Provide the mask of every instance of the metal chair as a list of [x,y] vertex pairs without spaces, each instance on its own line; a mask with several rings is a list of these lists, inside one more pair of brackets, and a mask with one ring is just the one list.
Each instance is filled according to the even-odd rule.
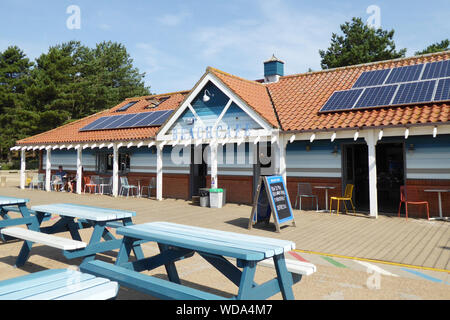
[[31,189],[34,189],[36,186],[38,189],[42,189],[44,188],[45,180],[45,174],[41,174],[43,173],[36,175],[34,175],[29,185],[30,190]]
[[342,201],[343,201],[346,212],[347,214],[348,212],[347,207],[345,203],[345,201],[350,201],[351,204],[353,209],[354,214],[356,214],[355,209],[355,208],[352,201],[352,197],[354,186],[353,184],[347,184],[345,189],[344,196],[342,197],[331,197],[330,200],[330,214],[332,211],[332,202],[333,200],[337,200],[338,201],[337,206],[337,215],[339,215],[339,202]]
[[297,207],[297,203],[299,203],[298,207],[300,211],[302,209],[301,202],[303,197],[309,198],[313,199],[314,197],[316,201],[316,211],[318,211],[318,197],[312,193],[312,188],[310,183],[298,183],[298,189],[296,198],[295,207]]
[[130,190],[135,190],[135,195],[137,196],[138,189],[137,186],[128,184],[128,180],[127,177],[120,177],[120,181],[121,185],[120,189],[119,194],[122,195],[122,192],[126,190],[127,192],[127,197],[129,196]]
[[112,194],[112,187],[113,181],[113,177],[111,176],[108,181],[108,183],[103,183],[99,184],[100,192],[102,194],[104,194],[105,188],[109,188],[109,194]]
[[143,194],[144,189],[146,189],[147,187],[148,193],[148,198],[152,197],[151,196],[151,189],[155,189],[156,191],[156,178],[154,177],[152,177],[148,186],[143,186],[142,189],[141,194]]
[[408,201],[407,196],[407,187],[405,186],[400,186],[400,202],[399,206],[398,217],[400,217],[401,206],[403,202],[404,204],[405,202],[406,221],[408,218],[408,204],[421,205],[426,205],[427,215],[428,220],[430,220],[429,213],[429,205],[428,201]]
[[53,175],[52,177],[51,184],[51,188],[55,191],[57,191],[55,187],[56,186],[60,186],[61,190],[64,185],[63,181],[62,180],[60,175]]

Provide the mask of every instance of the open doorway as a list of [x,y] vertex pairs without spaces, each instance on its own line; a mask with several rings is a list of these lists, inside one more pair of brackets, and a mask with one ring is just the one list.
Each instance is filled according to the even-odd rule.
[[203,156],[204,151],[207,146],[208,145],[204,144],[199,146],[191,145],[191,157],[190,174],[190,178],[189,197],[191,200],[192,196],[199,196],[199,188],[205,188],[206,186],[208,171],[208,166]]
[[270,141],[269,142],[259,143],[256,146],[256,162],[253,166],[253,197],[255,196],[257,187],[261,176],[270,176],[276,173],[274,167],[275,163],[272,158],[272,154],[274,154],[272,149],[273,147]]
[[[404,168],[404,143],[379,142],[376,147],[377,169],[377,182],[378,208],[379,212],[388,213],[396,213],[400,199],[400,186],[404,184],[405,179]],[[347,184],[354,184],[354,192],[353,196],[356,210],[365,212],[369,210],[369,185],[368,162],[368,148],[366,144],[361,143],[359,144],[347,144],[343,145],[343,190]]]
[[398,209],[400,198],[400,186],[405,184],[404,163],[404,143],[382,143],[378,143],[376,148],[377,164],[377,185],[378,195],[379,211],[386,213],[395,213]]

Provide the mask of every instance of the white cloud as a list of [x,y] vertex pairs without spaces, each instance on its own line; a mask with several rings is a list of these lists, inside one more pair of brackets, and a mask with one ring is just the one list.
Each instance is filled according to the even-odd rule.
[[161,15],[163,16],[157,18],[157,21],[164,26],[173,27],[180,25],[186,18],[190,16],[191,15],[187,12],[182,12],[174,14],[169,14]]
[[240,60],[240,65],[247,66],[246,72],[261,76],[262,62],[267,59],[273,54],[286,62],[287,73],[298,73],[306,71],[309,67],[316,69],[320,69],[320,62],[319,49],[326,49],[329,45],[331,34],[339,28],[339,24],[346,20],[344,15],[335,13],[324,15],[293,10],[285,2],[270,0],[258,1],[261,18],[257,20],[233,20],[224,25],[203,27],[196,32],[193,38],[199,46],[201,55],[204,59],[218,61],[222,59],[228,60],[232,57]]

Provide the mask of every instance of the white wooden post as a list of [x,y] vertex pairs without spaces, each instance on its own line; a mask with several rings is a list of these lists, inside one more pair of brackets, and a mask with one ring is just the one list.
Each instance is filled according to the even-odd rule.
[[287,188],[287,175],[286,156],[286,149],[287,141],[283,135],[281,135],[278,137],[279,157],[279,173],[283,178]]
[[82,174],[82,147],[80,146],[78,146],[77,151],[77,173],[76,192],[77,194],[81,194],[82,192],[82,183],[83,179]]
[[156,174],[157,178],[156,191],[156,199],[160,201],[163,199],[163,170],[162,172],[163,164],[163,158],[162,160],[163,154],[163,146],[161,143],[157,143],[156,147],[157,151],[157,163]]
[[25,189],[26,177],[26,149],[24,146],[21,150],[21,158],[20,177],[20,189]]
[[114,144],[113,147],[113,196],[116,197],[118,196],[119,192],[119,148],[117,144]]
[[370,212],[370,216],[377,218],[378,216],[377,188],[377,179],[376,156],[376,150],[377,136],[375,130],[369,130],[365,138],[368,146],[368,155],[369,177],[369,192]]
[[51,149],[52,151],[51,147],[47,147],[46,152],[46,181],[45,183],[46,187],[46,191],[49,192],[51,191]]
[[211,188],[217,188],[219,184],[218,183],[217,170],[218,172],[217,166],[218,168],[217,157],[217,146],[218,148],[217,142],[213,141],[210,145],[210,154],[211,182]]

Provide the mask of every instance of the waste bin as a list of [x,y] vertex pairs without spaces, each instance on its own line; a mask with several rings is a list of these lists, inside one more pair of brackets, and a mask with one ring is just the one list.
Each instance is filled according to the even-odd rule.
[[209,207],[210,204],[209,191],[201,190],[203,191],[199,191],[200,201],[200,206],[203,207]]
[[210,200],[210,207],[213,208],[222,208],[223,204],[223,189],[215,188],[217,189],[211,189],[209,190]]

